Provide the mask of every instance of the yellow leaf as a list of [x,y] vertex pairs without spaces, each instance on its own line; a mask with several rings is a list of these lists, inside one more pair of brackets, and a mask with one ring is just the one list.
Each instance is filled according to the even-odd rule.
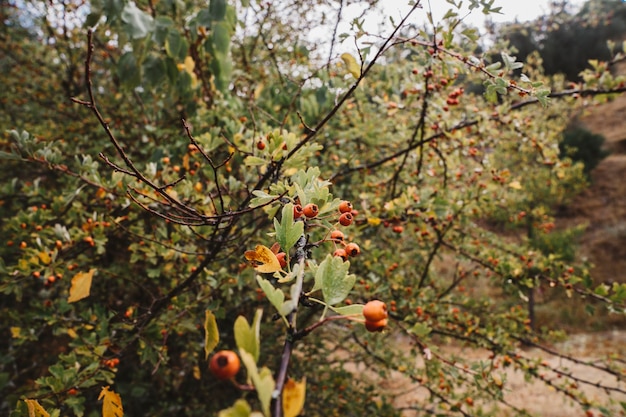
[[51,259],[48,253],[46,252],[39,252],[38,255],[39,258],[44,265],[46,265],[50,264],[51,260]]
[[121,398],[118,394],[113,391],[109,391],[109,386],[107,386],[102,388],[102,390],[97,400],[103,400],[103,404],[102,411],[103,417],[123,417],[124,414],[123,409]]
[[48,417],[50,416],[48,412],[39,404],[37,400],[33,400],[25,399],[24,401],[28,407],[29,417]]
[[67,331],[68,336],[73,339],[77,338],[78,336],[77,332],[72,328],[69,328]]
[[373,218],[368,218],[367,221],[368,224],[373,226],[377,226],[381,224],[381,219],[376,217],[371,217]]
[[19,327],[11,327],[10,329],[12,337],[13,338],[19,338],[21,335],[21,328]]
[[522,188],[522,187],[519,181],[515,180],[517,181],[513,181],[508,184],[509,187],[517,190],[521,190]]
[[193,367],[193,376],[196,380],[200,380],[201,378],[201,374],[200,367],[196,365],[196,366]]
[[300,414],[303,408],[305,400],[306,384],[306,378],[303,378],[303,380],[299,382],[290,379],[286,381],[283,391],[283,409],[284,417],[295,417]]
[[348,53],[344,53],[340,56],[346,66],[348,71],[355,79],[359,78],[361,74],[361,70],[360,66],[352,55]]
[[205,342],[204,346],[205,354],[205,361],[209,355],[214,349],[217,345],[219,341],[219,333],[216,321],[215,315],[210,311],[206,309],[205,316],[204,328],[205,332]]
[[90,269],[89,272],[80,272],[72,278],[71,285],[69,293],[68,302],[71,303],[80,300],[89,296],[93,276],[96,270],[94,269]]
[[278,271],[282,269],[278,260],[275,254],[270,249],[265,246],[261,245],[257,245],[254,251],[246,251],[244,255],[247,260],[252,261],[258,263],[255,267],[258,272],[263,273],[273,273]]

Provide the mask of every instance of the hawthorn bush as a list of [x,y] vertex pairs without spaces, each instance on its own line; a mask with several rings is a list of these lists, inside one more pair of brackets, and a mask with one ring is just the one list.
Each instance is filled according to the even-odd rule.
[[[585,184],[583,166],[559,155],[559,140],[573,112],[597,98],[624,92],[624,81],[599,64],[587,70],[584,83],[572,90],[561,77],[546,77],[536,56],[520,63],[496,42],[497,62],[486,62],[474,55],[479,37],[475,29],[464,26],[454,3],[443,21],[421,24],[428,7],[419,2],[381,33],[367,33],[357,18],[345,34],[339,29],[346,3],[319,1],[229,2],[59,1],[11,3],[2,12],[1,61],[3,82],[0,220],[2,226],[0,306],[3,318],[0,360],[0,412],[17,416],[217,415],[222,416],[481,415],[526,414],[507,400],[506,368],[512,366],[590,412],[616,413],[620,404],[587,398],[580,387],[590,385],[623,395],[624,361],[618,355],[588,365],[617,381],[587,381],[524,352],[519,346],[545,347],[554,332],[531,328],[525,296],[539,285],[586,300],[591,308],[624,314],[626,285],[594,283],[584,263],[539,247],[537,236],[553,232],[553,208],[566,203]],[[396,401],[400,393],[381,386],[392,378],[423,393],[404,406]],[[451,343],[485,349],[490,355],[480,360],[455,355],[441,348]],[[470,0],[470,9],[497,12],[490,0]],[[332,35],[321,40],[308,35],[322,26]],[[470,94],[466,86],[484,84],[484,94]],[[523,228],[524,234],[502,232],[504,224]],[[371,300],[384,301],[386,309],[367,307]]]

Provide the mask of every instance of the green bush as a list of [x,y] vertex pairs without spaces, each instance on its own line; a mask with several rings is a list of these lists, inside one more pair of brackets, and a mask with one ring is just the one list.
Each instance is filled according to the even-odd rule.
[[578,126],[568,128],[564,132],[561,140],[559,143],[560,157],[570,157],[574,162],[582,162],[584,165],[584,171],[588,177],[591,172],[610,152],[602,148],[605,141],[604,136],[593,133],[582,127]]

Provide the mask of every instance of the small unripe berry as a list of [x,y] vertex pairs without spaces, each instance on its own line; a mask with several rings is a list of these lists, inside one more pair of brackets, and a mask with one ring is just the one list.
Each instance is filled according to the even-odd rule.
[[319,207],[315,204],[311,203],[304,206],[303,210],[303,214],[308,218],[313,218],[317,216],[319,212]]
[[353,220],[354,219],[352,214],[349,212],[345,213],[343,213],[339,218],[339,223],[343,226],[348,226],[352,224]]

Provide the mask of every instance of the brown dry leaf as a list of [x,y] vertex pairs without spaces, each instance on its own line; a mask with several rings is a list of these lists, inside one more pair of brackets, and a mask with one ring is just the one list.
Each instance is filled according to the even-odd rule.
[[256,270],[261,273],[273,273],[281,270],[282,269],[278,260],[276,256],[271,249],[265,246],[261,245],[257,245],[254,251],[246,251],[244,255],[247,260],[252,261],[259,264],[254,266]]
[[295,417],[299,415],[303,408],[305,400],[306,384],[306,378],[304,378],[299,382],[290,379],[286,381],[283,390],[283,409],[284,417]]
[[124,414],[123,409],[121,398],[118,394],[113,391],[109,391],[109,386],[107,386],[102,388],[102,390],[97,400],[103,400],[103,404],[102,411],[103,417],[123,417]]
[[29,417],[50,417],[49,413],[39,404],[37,400],[35,400],[25,399],[24,401],[28,407]]
[[71,287],[69,293],[68,302],[71,303],[80,300],[89,296],[92,279],[96,269],[90,269],[89,272],[80,272],[73,277],[71,283]]

